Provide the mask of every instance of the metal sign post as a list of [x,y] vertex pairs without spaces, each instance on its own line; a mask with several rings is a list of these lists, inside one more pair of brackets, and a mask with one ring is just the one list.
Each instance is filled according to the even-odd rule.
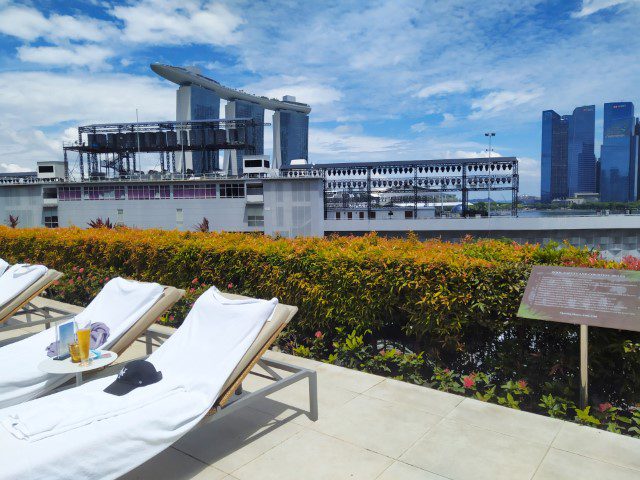
[[580,327],[580,408],[583,409],[588,405],[588,326],[583,324]]
[[587,268],[543,266],[533,266],[518,313],[518,317],[569,324],[580,325],[580,409],[588,407],[588,326],[633,331],[640,331],[640,271]]

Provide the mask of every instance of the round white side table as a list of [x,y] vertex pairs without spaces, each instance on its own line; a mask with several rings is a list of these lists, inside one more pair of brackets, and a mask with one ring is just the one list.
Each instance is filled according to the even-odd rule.
[[70,357],[63,360],[55,360],[51,358],[47,358],[38,364],[38,369],[44,372],[53,374],[66,375],[75,374],[76,380],[76,386],[82,385],[82,373],[95,370],[111,365],[119,356],[114,352],[96,350],[91,353],[100,353],[99,357],[93,358],[90,364],[86,366],[82,366],[78,363],[73,363]]

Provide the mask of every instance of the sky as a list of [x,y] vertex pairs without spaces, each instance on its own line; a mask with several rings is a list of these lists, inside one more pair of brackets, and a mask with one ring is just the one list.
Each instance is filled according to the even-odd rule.
[[[94,0],[13,2],[0,0],[0,171],[34,170],[36,161],[62,159],[62,142],[75,140],[74,127],[94,123],[135,121],[137,108],[141,121],[175,119],[175,85],[155,75],[148,66],[154,62],[201,67],[202,73],[226,85],[260,95],[277,98],[288,93],[311,105],[309,152],[311,162],[453,158],[487,155],[486,132],[495,132],[493,155],[516,156],[520,160],[521,194],[539,194],[541,112],[549,108],[568,115],[576,106],[596,104],[596,156],[600,153],[603,102],[633,101],[640,111],[640,65],[637,48],[640,0],[476,0],[265,1],[144,0],[119,2]],[[271,153],[270,133],[265,131],[266,153]]]

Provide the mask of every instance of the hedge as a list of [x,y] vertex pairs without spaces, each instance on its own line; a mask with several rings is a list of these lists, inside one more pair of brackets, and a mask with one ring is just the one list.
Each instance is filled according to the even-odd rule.
[[[638,268],[637,262],[617,263],[601,259],[597,252],[571,247],[518,245],[510,241],[467,239],[457,245],[436,240],[421,242],[414,237],[406,239],[386,239],[377,236],[287,239],[237,233],[203,233],[125,229],[13,229],[0,226],[0,256],[11,262],[39,262],[66,273],[71,280],[80,268],[92,273],[92,282],[83,286],[88,296],[96,293],[95,275],[118,275],[185,288],[204,285],[233,286],[234,291],[265,298],[276,296],[282,302],[296,305],[301,309],[292,326],[297,335],[308,336],[320,330],[330,342],[336,328],[363,332],[374,349],[381,342],[394,341],[456,371],[493,371],[507,379],[526,372],[533,386],[555,381],[573,388],[577,378],[577,337],[575,327],[521,320],[515,316],[531,267],[536,264],[587,266],[607,268]],[[602,390],[608,401],[613,393],[626,401],[636,400],[636,385],[640,385],[640,349],[626,348],[640,342],[635,334],[591,328],[592,391]]]

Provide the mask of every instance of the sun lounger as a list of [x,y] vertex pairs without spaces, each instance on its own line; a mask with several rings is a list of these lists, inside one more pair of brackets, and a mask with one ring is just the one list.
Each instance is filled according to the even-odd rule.
[[9,266],[9,265],[6,261],[1,258],[0,259],[0,276],[6,271]]
[[[147,359],[164,375],[160,382],[135,390],[122,397],[112,396],[102,391],[115,380],[115,376],[95,380],[78,387],[22,404],[0,410],[0,450],[12,462],[6,462],[0,470],[0,478],[61,479],[65,478],[108,479],[120,476],[156,455],[199,424],[212,412],[221,414],[231,404],[224,401],[226,392],[233,392],[281,329],[296,312],[296,308],[277,304],[277,300],[228,299],[212,288],[198,299],[184,323],[165,343]],[[225,442],[224,436],[210,441]],[[315,381],[315,375],[308,374],[308,378]]]
[[[144,283],[118,278],[110,280],[83,312],[69,317],[82,324],[89,320],[94,323],[100,322],[106,324],[110,331],[107,341],[101,348],[111,350],[121,354],[185,293],[172,287],[164,287],[156,283]],[[38,370],[38,364],[45,358],[47,346],[55,341],[55,329],[48,329],[0,348],[0,408],[17,404],[48,393],[74,376],[48,374]]]
[[42,315],[45,319],[38,321],[28,321],[9,327],[3,326],[0,331],[4,331],[31,326],[50,323],[50,313],[45,310],[41,310],[29,305],[32,300],[64,275],[59,272],[48,268],[42,265],[33,265],[17,264],[8,268],[0,277],[0,325],[5,324],[7,320],[17,315],[34,313]]

